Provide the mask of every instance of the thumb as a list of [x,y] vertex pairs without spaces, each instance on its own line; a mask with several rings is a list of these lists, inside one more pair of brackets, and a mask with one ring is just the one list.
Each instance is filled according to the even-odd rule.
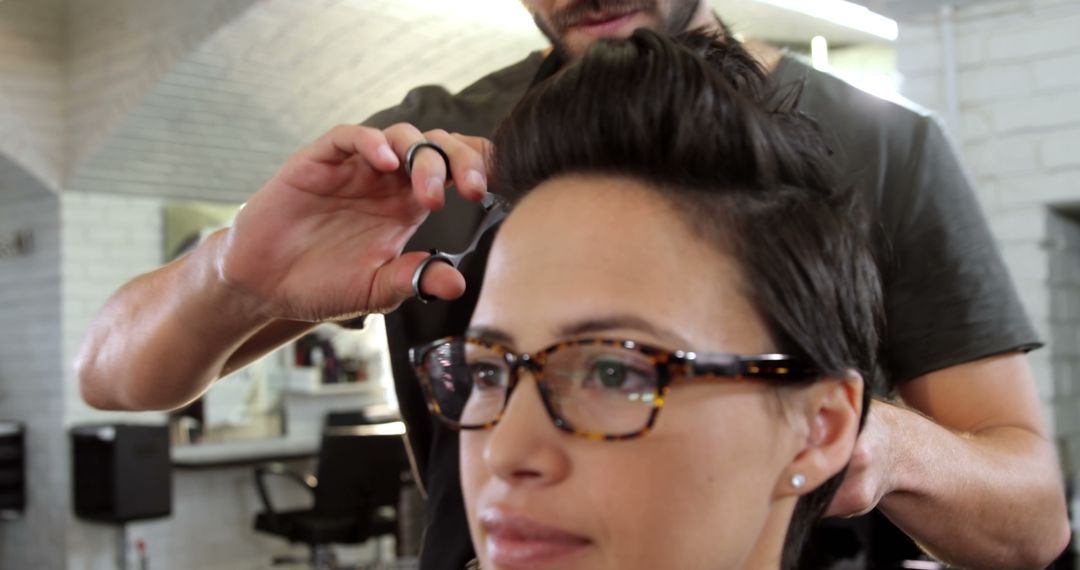
[[[428,256],[426,252],[410,252],[400,256],[383,266],[377,271],[373,281],[370,301],[371,311],[388,312],[393,310],[406,300],[414,296],[412,281],[415,271]],[[447,263],[434,262],[429,264],[421,279],[420,290],[427,295],[446,300],[453,300],[462,296],[466,288],[464,276],[456,269]]]

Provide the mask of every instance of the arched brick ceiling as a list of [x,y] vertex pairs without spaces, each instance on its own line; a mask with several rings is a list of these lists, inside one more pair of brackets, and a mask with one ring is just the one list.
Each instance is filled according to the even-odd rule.
[[64,38],[66,55],[65,98],[66,135],[65,162],[69,165],[76,164],[93,151],[110,130],[153,86],[194,48],[227,23],[257,4],[260,0],[201,0],[194,2],[163,0],[67,0]]
[[[52,191],[58,191],[61,177],[63,122],[61,102],[63,93],[62,79],[63,63],[62,37],[63,0],[10,0],[0,4],[0,159],[6,157],[13,164],[3,163],[3,173],[13,172],[16,166],[30,173]],[[11,187],[6,183],[0,192],[10,191]],[[12,181],[6,176],[0,176],[4,182]]]
[[0,153],[21,164],[55,192],[64,187],[67,167],[83,156],[108,132],[110,128],[176,61],[216,29],[258,0],[201,0],[197,2],[174,2],[166,0],[2,0],[0,8]]
[[23,162],[14,159],[0,152],[0,201],[8,200],[15,202],[23,198],[31,199],[45,195],[49,195],[56,192],[54,188],[50,187],[36,172],[24,166]]
[[100,147],[79,162],[68,185],[73,189],[221,200],[243,200],[276,170],[284,157],[337,123],[357,123],[377,110],[399,102],[410,88],[423,84],[441,84],[453,91],[547,44],[517,3],[506,4],[517,10],[517,24],[460,10],[440,0],[266,0],[249,8],[180,57],[114,125]]
[[[0,0],[0,49],[30,50],[29,56],[0,57],[0,149],[55,188],[235,199],[251,193],[288,153],[336,123],[357,121],[399,100],[411,86],[435,83],[454,90],[545,45],[517,0],[202,0],[195,2],[155,0]],[[711,0],[720,13],[734,24],[756,22],[756,36],[798,28],[790,14],[761,14],[760,6],[746,0]]]

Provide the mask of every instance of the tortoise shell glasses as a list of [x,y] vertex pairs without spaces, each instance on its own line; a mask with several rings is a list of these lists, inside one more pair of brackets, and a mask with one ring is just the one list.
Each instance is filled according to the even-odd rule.
[[761,381],[791,384],[811,382],[821,376],[815,368],[787,354],[744,355],[665,350],[633,341],[596,338],[560,342],[532,354],[517,353],[502,344],[471,337],[447,337],[410,350],[410,358],[425,392],[430,410],[448,427],[458,430],[491,429],[500,420],[523,368],[532,373],[548,416],[559,429],[582,438],[605,441],[633,439],[651,431],[674,381],[678,379],[701,378],[722,381]]

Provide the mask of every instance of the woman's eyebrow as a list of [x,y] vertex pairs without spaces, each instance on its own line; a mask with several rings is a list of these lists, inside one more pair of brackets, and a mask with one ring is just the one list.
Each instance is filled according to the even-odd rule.
[[556,331],[558,338],[570,338],[619,329],[631,329],[641,331],[663,340],[684,349],[690,346],[689,342],[675,331],[663,327],[637,316],[626,314],[584,319],[563,325]]
[[466,336],[509,345],[513,345],[513,339],[512,335],[494,327],[484,326],[472,326],[467,329]]

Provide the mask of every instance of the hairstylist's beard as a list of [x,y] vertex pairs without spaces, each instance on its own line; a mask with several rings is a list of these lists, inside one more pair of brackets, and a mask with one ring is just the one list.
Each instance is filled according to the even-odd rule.
[[564,61],[580,55],[571,52],[562,37],[569,29],[585,21],[588,17],[597,13],[623,14],[640,11],[651,14],[659,23],[658,31],[669,35],[673,35],[686,31],[698,8],[701,0],[672,0],[670,13],[665,15],[661,12],[656,0],[578,0],[553,12],[550,17],[550,22],[544,20],[541,14],[534,12],[533,17],[538,28],[549,40],[555,50]]

